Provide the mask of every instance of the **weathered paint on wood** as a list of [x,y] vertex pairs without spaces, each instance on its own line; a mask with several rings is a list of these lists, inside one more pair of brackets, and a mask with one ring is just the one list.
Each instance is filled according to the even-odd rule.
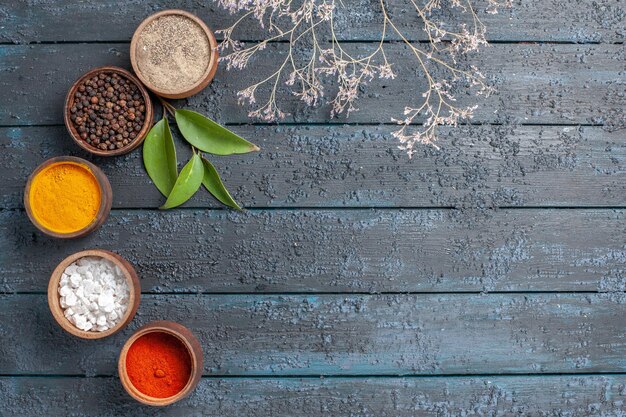
[[[459,94],[457,104],[461,107],[478,104],[473,121],[477,123],[491,122],[498,123],[601,124],[622,128],[625,124],[626,97],[623,93],[625,48],[621,45],[497,44],[466,60],[461,65],[474,64],[491,77],[491,81],[498,92],[488,98]],[[129,67],[128,44],[56,44],[58,45],[0,46],[0,88],[3,92],[3,105],[0,109],[0,125],[16,125],[61,124],[63,101],[68,88],[84,71],[99,65],[118,65]],[[394,61],[398,75],[394,81],[375,79],[363,94],[360,111],[352,113],[348,119],[344,116],[329,120],[330,109],[327,103],[315,109],[303,110],[302,104],[293,94],[284,91],[278,94],[284,110],[290,112],[287,122],[390,123],[392,117],[401,117],[407,103],[419,98],[426,89],[426,81],[402,44],[390,44],[387,57]],[[265,59],[259,58],[252,63],[254,71],[227,71],[222,67],[209,87],[185,102],[188,107],[206,114],[224,123],[249,123],[248,108],[237,105],[236,92],[274,72],[276,62],[286,55],[286,44],[274,44],[265,49]],[[349,46],[357,53],[373,49],[373,44],[354,43]]]
[[[360,112],[347,119],[328,120],[328,106],[304,113],[290,95],[286,99],[291,122],[329,124],[324,126],[236,126],[235,130],[263,146],[260,154],[215,160],[238,199],[250,207],[275,209],[237,213],[212,210],[182,209],[166,213],[145,210],[161,203],[142,170],[139,153],[106,161],[96,159],[113,181],[117,208],[101,231],[83,240],[68,242],[49,240],[34,230],[18,206],[25,175],[46,157],[67,153],[80,155],[59,126],[0,129],[0,291],[38,292],[0,296],[0,374],[13,377],[0,378],[0,415],[86,415],[407,416],[450,417],[464,415],[515,416],[623,417],[626,406],[626,299],[626,223],[623,209],[482,210],[499,206],[624,206],[624,58],[625,12],[620,0],[516,1],[512,10],[483,16],[493,45],[462,63],[479,65],[500,92],[488,100],[460,97],[461,104],[480,104],[474,123],[505,123],[443,131],[441,151],[425,148],[409,162],[390,138],[390,118],[423,89],[423,80],[399,45],[389,45],[400,75],[393,83],[377,82],[365,90]],[[71,0],[0,2],[0,43],[94,41],[98,43],[0,46],[0,126],[60,125],[62,102],[67,89],[78,75],[96,65],[114,64],[128,67],[128,40],[139,21],[154,11],[171,6],[192,10],[217,29],[232,19],[208,0],[72,2]],[[120,334],[93,344],[66,336],[49,316],[44,295],[49,272],[63,256],[90,246],[118,250],[138,267],[145,292],[255,292],[259,294],[145,294],[136,320]],[[126,336],[143,322],[163,318],[181,321],[199,333],[207,359],[206,376],[190,399],[161,410],[140,407],[124,394],[115,375],[116,357]],[[285,45],[272,45],[247,73],[220,71],[209,89],[184,104],[229,124],[248,123],[247,109],[236,106],[234,92],[268,71],[284,51]],[[377,2],[353,0],[347,13],[338,17],[339,37],[356,42],[349,47],[365,51],[378,36]],[[602,291],[606,294],[448,294],[452,292],[491,291]],[[402,2],[389,1],[396,23],[403,28],[416,27]],[[596,42],[600,45],[528,44],[524,41]],[[409,206],[461,207],[465,210],[397,210]],[[216,207],[208,196],[190,202],[192,207]],[[442,294],[349,294],[377,292],[446,292]],[[261,33],[251,24],[242,37],[259,38]],[[349,209],[317,210],[302,207],[345,207]],[[549,375],[593,372],[612,375]],[[559,124],[568,126],[520,126],[516,124]],[[352,210],[371,206],[388,207],[383,210]],[[438,376],[397,378],[399,374]],[[297,377],[333,374],[325,379]],[[341,126],[345,121],[368,126]]]
[[258,210],[241,213],[211,210],[181,210],[166,212],[132,210],[114,212],[100,230],[78,241],[62,242],[44,237],[31,225],[23,211],[0,211],[0,233],[6,237],[0,243],[0,291],[45,291],[49,274],[64,257],[76,251],[93,247],[107,248],[118,252],[137,267],[144,291],[157,292],[367,292],[542,291],[626,291],[626,212],[621,210],[502,210],[491,214],[448,210]]
[[[139,0],[101,0],[97,2],[55,1],[46,0],[38,1],[35,8],[27,0],[14,0],[3,5],[0,11],[3,23],[0,27],[0,42],[77,41],[128,41],[143,18],[159,10],[170,8],[180,8],[192,11],[200,17],[213,29],[222,29],[233,23],[240,15],[232,16],[209,0],[162,0],[147,2]],[[471,1],[487,29],[487,39],[499,41],[526,41],[613,42],[623,41],[626,31],[625,15],[623,5],[619,0],[579,0],[575,1],[559,0],[528,0],[513,2],[512,9],[501,9],[498,14],[486,14],[487,0]],[[337,8],[336,25],[339,39],[358,40],[379,40],[382,18],[378,0],[351,0],[346,6]],[[415,30],[423,25],[408,1],[386,1],[388,10],[396,25],[415,39],[423,40],[428,38],[420,31]],[[236,35],[241,39],[264,39],[267,33],[261,30],[258,24],[242,24],[242,31]],[[453,21],[455,15],[457,20],[459,15],[456,11],[451,17],[445,10],[434,16],[445,22]],[[317,37],[324,38],[324,28],[320,26]],[[390,31],[390,38],[395,39],[394,33]],[[67,16],[73,16],[68,22]]]
[[116,358],[121,346],[134,329],[147,322],[165,318],[182,323],[194,331],[202,344],[206,375],[410,375],[625,372],[626,329],[626,293],[608,294],[559,294],[371,295],[144,295],[135,320],[125,331],[96,342],[70,337],[54,321],[49,312],[45,294],[0,296],[0,338],[11,341],[0,346],[0,369],[9,374],[116,375]]
[[[268,126],[234,126],[233,130],[258,144],[262,149],[260,153],[223,157],[211,157],[231,192],[244,207],[420,207],[577,206],[626,206],[626,144],[623,131],[608,132],[599,127],[541,126],[470,126],[442,130],[440,149],[422,148],[411,160],[397,147],[396,139],[389,136],[393,126]],[[144,170],[140,151],[117,158],[93,158],[76,146],[63,126],[53,127],[0,128],[0,187],[3,191],[1,203],[4,208],[21,208],[25,178],[45,159],[57,155],[73,154],[91,159],[103,169],[111,181],[114,192],[113,206],[117,208],[157,208],[163,203],[163,197],[151,183]],[[186,207],[220,207],[219,203],[206,192],[199,192]],[[179,161],[187,161],[191,148],[180,140],[178,150]]]
[[189,399],[158,410],[132,403],[116,378],[0,378],[0,396],[3,400],[5,415],[15,417],[30,417],[34,415],[59,416],[69,411],[74,417],[165,416],[207,417],[211,416],[282,417],[352,416],[371,417],[548,416],[589,417],[622,417],[626,401],[626,377],[622,375],[609,376],[511,377],[467,378],[341,378],[319,379],[222,379],[204,378]]

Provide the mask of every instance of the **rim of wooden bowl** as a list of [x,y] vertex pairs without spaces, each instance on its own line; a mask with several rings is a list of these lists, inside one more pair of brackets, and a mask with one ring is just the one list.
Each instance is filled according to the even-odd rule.
[[[54,270],[51,275],[49,282],[47,295],[50,310],[55,320],[64,330],[73,335],[85,339],[100,339],[111,335],[117,332],[126,326],[134,317],[139,305],[141,296],[140,283],[136,272],[132,265],[118,254],[107,250],[99,249],[91,249],[78,252],[71,255],[62,260]],[[70,264],[83,257],[100,257],[109,260],[118,266],[122,271],[128,283],[130,292],[129,299],[129,306],[124,316],[116,326],[103,332],[84,331],[79,329],[70,322],[64,315],[63,310],[60,305],[60,297],[58,291],[60,280],[64,271]]]
[[[153,14],[144,19],[135,31],[131,40],[130,49],[130,58],[132,67],[138,78],[142,81],[145,86],[159,96],[172,99],[186,98],[196,94],[207,86],[212,80],[217,70],[219,54],[217,42],[213,33],[210,29],[200,18],[193,14],[183,10],[177,9],[168,9]],[[153,21],[161,17],[175,15],[186,17],[192,20],[202,28],[208,38],[211,50],[211,54],[207,68],[204,74],[193,86],[186,90],[182,91],[165,91],[153,86],[142,74],[139,68],[137,60],[137,45],[139,36],[146,26]]]
[[[151,322],[143,326],[130,336],[122,348],[118,361],[118,371],[121,383],[128,394],[133,398],[141,403],[152,406],[165,406],[176,402],[188,396],[197,386],[201,377],[203,368],[203,355],[201,346],[198,340],[188,328],[176,322],[163,320]],[[128,351],[134,342],[146,334],[154,332],[162,332],[173,336],[180,340],[186,348],[191,359],[191,373],[188,381],[184,388],[173,396],[165,398],[159,398],[148,396],[137,389],[131,382],[126,369],[126,359]]]
[[[112,189],[107,177],[100,168],[90,162],[78,157],[68,156],[57,156],[49,159],[40,164],[28,177],[24,193],[24,204],[28,217],[35,227],[45,234],[54,238],[69,239],[82,237],[90,233],[100,227],[106,220],[110,212],[112,201]],[[30,191],[33,180],[37,174],[52,165],[65,162],[69,162],[83,165],[87,167],[96,179],[100,187],[101,195],[101,202],[100,207],[96,216],[93,221],[82,229],[69,233],[62,233],[56,232],[47,228],[38,221],[34,216],[30,202]]]
[[[67,93],[64,105],[64,119],[65,125],[72,139],[83,149],[93,154],[101,156],[116,156],[125,154],[137,148],[144,140],[153,124],[153,108],[149,93],[140,80],[128,71],[122,68],[114,66],[101,66],[92,69],[80,76],[72,85]],[[73,97],[82,81],[102,72],[116,73],[128,79],[135,84],[136,84],[143,97],[146,110],[144,124],[134,140],[128,145],[119,149],[109,150],[102,150],[94,147],[83,141],[71,120],[71,113],[70,111]]]

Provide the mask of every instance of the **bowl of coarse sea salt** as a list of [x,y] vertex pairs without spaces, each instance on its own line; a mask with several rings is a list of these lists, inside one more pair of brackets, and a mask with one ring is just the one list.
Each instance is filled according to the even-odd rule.
[[51,276],[48,288],[48,303],[53,316],[62,328],[73,335],[86,339],[99,339],[110,335],[125,327],[133,318],[140,303],[140,285],[138,277],[132,265],[120,256],[112,252],[99,249],[78,252],[67,257],[56,267]]

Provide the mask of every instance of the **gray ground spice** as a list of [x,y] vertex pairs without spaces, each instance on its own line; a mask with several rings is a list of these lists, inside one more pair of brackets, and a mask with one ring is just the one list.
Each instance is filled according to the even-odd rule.
[[162,91],[173,93],[188,90],[202,78],[209,64],[211,53],[209,40],[201,27],[194,21],[186,17],[178,15],[161,16],[147,25],[139,35],[137,43],[137,64],[140,73],[152,86]]

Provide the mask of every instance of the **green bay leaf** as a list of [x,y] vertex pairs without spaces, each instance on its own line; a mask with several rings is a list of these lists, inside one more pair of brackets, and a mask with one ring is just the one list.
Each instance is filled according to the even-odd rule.
[[164,118],[155,124],[148,134],[143,145],[143,159],[144,165],[149,176],[157,188],[165,197],[169,196],[178,176],[176,152],[170,128],[166,118]]
[[194,195],[201,185],[204,173],[204,166],[200,157],[198,154],[194,153],[188,163],[184,166],[179,175],[164,205],[159,208],[164,209],[169,209],[181,205]]
[[176,110],[175,116],[178,127],[183,136],[190,144],[203,151],[219,155],[241,154],[259,150],[259,147],[251,143],[206,117],[196,112],[185,110]]
[[234,209],[241,210],[241,208],[234,200],[224,185],[216,169],[206,158],[201,158],[204,165],[204,175],[202,183],[209,192],[222,203]]

